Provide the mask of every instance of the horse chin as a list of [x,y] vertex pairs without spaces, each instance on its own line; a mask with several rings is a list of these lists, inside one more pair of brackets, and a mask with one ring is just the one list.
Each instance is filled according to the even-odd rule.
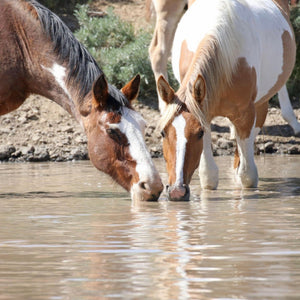
[[167,186],[168,198],[171,201],[189,201],[190,199],[190,190],[188,185],[184,184],[180,185],[177,185]]

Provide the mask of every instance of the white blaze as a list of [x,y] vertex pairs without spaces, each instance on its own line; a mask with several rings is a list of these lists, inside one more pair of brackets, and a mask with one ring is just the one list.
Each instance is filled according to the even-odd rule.
[[139,113],[127,108],[123,108],[124,112],[122,116],[121,121],[118,125],[118,127],[122,133],[126,135],[129,143],[129,151],[132,157],[137,163],[136,170],[139,175],[140,181],[144,182],[148,182],[152,183],[157,178],[158,174],[153,162],[150,154],[146,146],[143,135],[143,131],[145,127],[145,122]]
[[172,123],[176,131],[176,184],[182,184],[183,182],[183,172],[185,157],[187,140],[185,136],[185,130],[186,122],[181,113],[179,116],[175,117]]

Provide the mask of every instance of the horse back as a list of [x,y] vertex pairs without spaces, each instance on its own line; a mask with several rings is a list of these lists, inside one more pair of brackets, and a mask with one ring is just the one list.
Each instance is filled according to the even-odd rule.
[[[226,7],[224,4],[229,2],[224,0],[212,0],[209,6],[201,1],[196,1],[182,18],[179,24],[175,35],[173,47],[172,64],[176,78],[182,80],[186,74],[193,73],[192,69],[196,65],[191,63],[197,57],[201,57],[201,45],[205,45],[205,40],[211,36],[216,35],[218,41],[230,40],[236,42],[231,52],[227,51],[225,46],[219,51],[223,53],[223,57],[230,60],[232,74],[239,85],[247,84],[250,78],[247,78],[245,83],[240,82],[246,77],[235,73],[246,68],[251,79],[256,81],[254,87],[256,96],[254,98],[256,102],[263,101],[273,96],[284,84],[292,72],[295,60],[295,44],[293,31],[286,12],[284,8],[278,4],[285,1],[265,0],[249,0],[239,1],[233,0],[230,4],[230,9],[224,13]],[[234,26],[227,25],[227,29],[222,32],[224,15],[226,13],[229,21],[233,20]],[[219,5],[219,12],[214,8]],[[232,31],[232,34],[227,35],[228,31]],[[253,92],[250,98],[253,99]],[[189,71],[186,66],[190,66]]]
[[[34,92],[34,85],[33,72],[36,76],[40,63],[39,55],[47,43],[42,31],[36,11],[28,2],[12,0],[2,0],[0,3],[0,115],[7,113],[19,107],[31,92]],[[31,90],[28,89],[30,85]]]

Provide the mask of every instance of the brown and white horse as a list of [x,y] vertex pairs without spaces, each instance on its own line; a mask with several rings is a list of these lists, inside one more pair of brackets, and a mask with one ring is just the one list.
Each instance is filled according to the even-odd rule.
[[88,138],[88,147],[90,159],[96,168],[108,174],[125,189],[130,192],[133,200],[157,200],[163,188],[162,182],[144,142],[143,133],[145,123],[140,114],[133,110],[130,102],[137,97],[139,88],[140,79],[138,75],[120,90],[108,84],[103,73],[87,50],[77,41],[71,32],[56,15],[34,0],[1,0],[0,5],[0,115],[6,114],[20,106],[30,94],[38,94],[46,97],[54,101],[65,109],[83,126]]
[[[149,49],[149,53],[152,67],[156,82],[161,75],[168,80],[167,67],[168,59],[171,53],[171,48],[173,41],[176,28],[180,19],[183,14],[185,5],[191,6],[195,0],[151,0],[147,0],[148,11],[152,1],[156,16],[156,20],[155,27],[151,43]],[[278,93],[278,97],[283,117],[293,129],[295,135],[300,135],[300,125],[293,111],[286,89],[284,88]],[[158,94],[158,98],[160,111],[163,112],[165,107],[165,103]],[[291,6],[296,6],[299,0],[290,1]]]
[[235,160],[236,176],[239,183],[244,187],[256,187],[258,183],[258,174],[254,159],[254,140],[264,123],[270,98],[278,92],[287,96],[285,83],[292,71],[295,60],[295,43],[293,31],[289,19],[288,0],[217,0],[203,1],[199,0],[194,2],[182,18],[176,32],[172,52],[172,62],[175,75],[181,84],[176,94],[162,76],[158,80],[158,89],[160,96],[166,104],[161,120],[164,156],[166,160],[169,177],[169,197],[174,200],[189,199],[189,184],[192,176],[200,161],[199,175],[202,188],[215,189],[218,184],[218,169],[213,157],[211,146],[210,123],[215,116],[228,117],[235,128],[238,151]]

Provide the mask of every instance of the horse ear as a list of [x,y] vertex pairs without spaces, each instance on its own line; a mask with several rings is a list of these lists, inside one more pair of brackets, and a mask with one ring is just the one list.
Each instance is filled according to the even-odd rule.
[[206,93],[206,86],[204,78],[199,74],[196,79],[193,86],[192,94],[195,100],[200,104],[201,104],[205,97]]
[[139,92],[140,82],[140,75],[138,74],[129,82],[121,89],[122,92],[126,97],[129,101],[130,102],[131,102],[137,98]]
[[174,90],[171,88],[169,84],[162,75],[158,78],[157,84],[157,88],[161,98],[162,98],[162,100],[168,104],[172,103],[174,98],[175,94]]
[[108,96],[108,84],[103,73],[96,80],[93,85],[92,92],[93,97],[92,98],[92,105],[93,107],[102,109],[105,108]]

